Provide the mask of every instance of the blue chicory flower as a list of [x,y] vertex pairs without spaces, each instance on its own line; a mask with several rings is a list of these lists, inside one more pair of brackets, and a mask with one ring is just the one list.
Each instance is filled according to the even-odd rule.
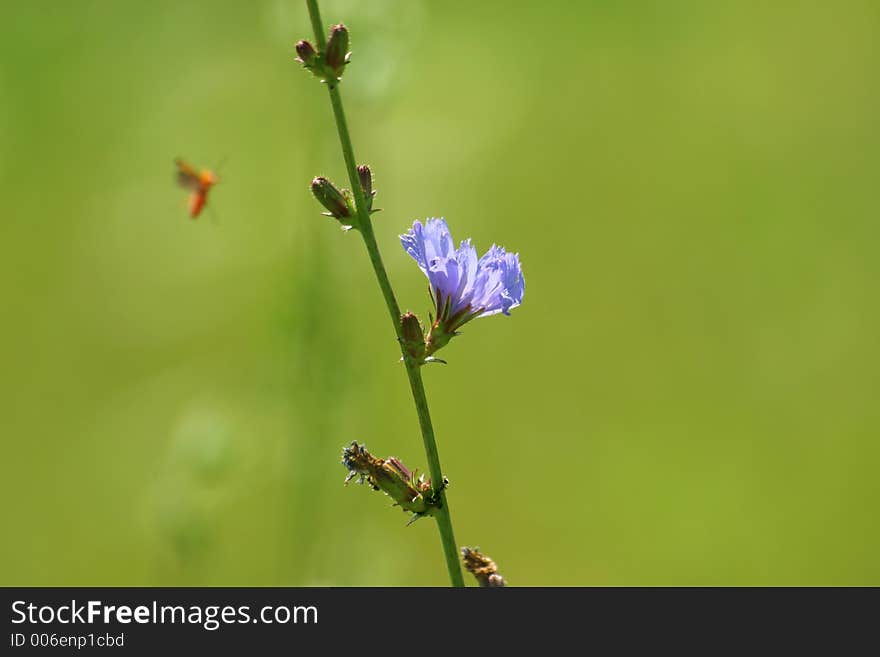
[[428,336],[428,355],[446,344],[460,327],[472,319],[502,313],[509,316],[511,309],[520,305],[524,295],[525,284],[518,253],[510,253],[494,244],[480,260],[469,238],[456,249],[445,220],[441,218],[427,220],[424,225],[419,221],[415,221],[411,230],[400,237],[403,248],[417,263],[429,280],[436,308],[437,317]]

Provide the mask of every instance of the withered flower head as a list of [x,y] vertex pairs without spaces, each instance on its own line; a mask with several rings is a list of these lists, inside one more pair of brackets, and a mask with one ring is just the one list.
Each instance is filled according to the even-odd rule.
[[356,441],[343,449],[342,463],[349,471],[345,483],[357,478],[359,483],[365,483],[375,490],[380,490],[393,499],[395,504],[404,510],[414,514],[412,521],[426,515],[433,515],[439,507],[439,502],[433,493],[431,481],[423,475],[416,478],[416,471],[410,471],[399,459],[392,457],[383,460],[374,456],[368,452],[365,446],[359,445]]
[[498,572],[498,568],[492,559],[479,551],[479,548],[473,548],[463,547],[461,551],[464,563],[465,569],[475,577],[481,587],[505,587],[506,583],[502,577]]

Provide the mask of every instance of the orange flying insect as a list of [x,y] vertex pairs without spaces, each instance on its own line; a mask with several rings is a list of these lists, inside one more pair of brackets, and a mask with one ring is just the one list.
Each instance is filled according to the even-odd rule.
[[189,202],[189,214],[192,219],[196,219],[206,204],[209,190],[218,182],[218,178],[214,172],[209,170],[204,170],[200,172],[179,158],[174,161],[178,168],[177,179],[179,185],[191,191]]

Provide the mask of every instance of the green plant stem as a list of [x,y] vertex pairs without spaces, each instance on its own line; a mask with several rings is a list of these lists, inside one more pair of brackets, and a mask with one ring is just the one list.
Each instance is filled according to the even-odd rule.
[[[337,81],[328,81],[327,86],[351,187],[354,195],[359,229],[363,239],[397,336],[401,346],[401,351],[417,412],[432,483],[435,491],[439,491],[441,506],[435,516],[437,522],[451,583],[455,588],[464,586],[446,495],[441,486],[443,475],[419,365],[406,355],[401,339],[400,310],[384,266],[372,226],[370,216],[358,175],[356,162]],[[326,46],[317,0],[306,0],[315,37],[319,50],[323,52]]]

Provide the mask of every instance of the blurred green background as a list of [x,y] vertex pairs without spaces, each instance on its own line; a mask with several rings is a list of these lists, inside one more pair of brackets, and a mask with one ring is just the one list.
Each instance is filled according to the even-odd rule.
[[[441,354],[450,362],[425,371],[459,545],[481,545],[512,585],[651,585],[880,584],[880,402],[878,175],[880,171],[880,6],[875,2],[449,2],[323,0],[324,20],[349,24],[354,58],[342,87],[358,158],[373,165],[378,195],[377,236],[402,307],[427,315],[426,281],[396,240],[415,218],[445,215],[457,240],[471,236],[481,253],[495,241],[521,254],[527,280],[525,303],[511,316],[476,321]],[[417,468],[426,466],[404,371],[362,243],[319,214],[307,184],[318,173],[344,183],[345,174],[325,90],[293,61],[293,42],[311,33],[303,1],[221,2],[0,2],[0,193],[2,498],[0,584],[22,585],[441,585],[447,581],[435,526],[427,520],[405,528],[406,516],[368,488],[342,485],[341,447],[354,439]],[[194,223],[185,214],[186,193],[172,182],[176,155],[205,168],[224,162],[206,213]]]

